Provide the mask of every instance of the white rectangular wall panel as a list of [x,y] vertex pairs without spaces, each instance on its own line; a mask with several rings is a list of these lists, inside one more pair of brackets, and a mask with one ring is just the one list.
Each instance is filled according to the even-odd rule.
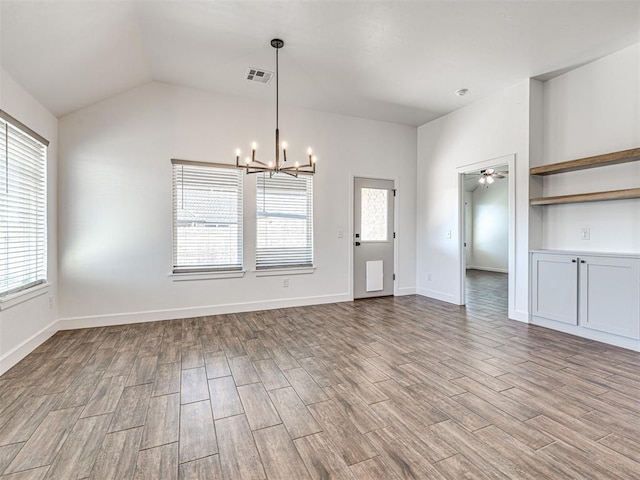
[[367,292],[375,291],[379,291],[383,290],[383,261],[379,260],[380,261],[366,261],[366,288]]

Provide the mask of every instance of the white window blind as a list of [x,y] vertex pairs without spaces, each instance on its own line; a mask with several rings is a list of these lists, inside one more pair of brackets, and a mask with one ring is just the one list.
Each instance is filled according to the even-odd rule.
[[6,114],[0,110],[0,295],[14,293],[46,281],[47,248],[46,215],[46,158],[48,142]]
[[313,260],[313,177],[302,175],[297,178],[284,175],[276,175],[270,178],[268,174],[260,174],[257,179],[257,232],[256,269],[263,269],[277,267],[312,266]]
[[242,171],[214,164],[176,160],[172,160],[173,168],[173,235],[174,239],[173,256],[173,273],[183,273],[224,270],[238,270],[242,268]]

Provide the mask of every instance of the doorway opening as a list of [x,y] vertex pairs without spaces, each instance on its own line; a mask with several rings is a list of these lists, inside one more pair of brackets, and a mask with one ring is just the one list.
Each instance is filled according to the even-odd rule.
[[515,257],[514,247],[515,243],[515,174],[515,156],[511,155],[468,166],[458,170],[460,179],[460,305],[466,305],[468,313],[486,317],[510,317],[515,301],[515,292],[513,288]]

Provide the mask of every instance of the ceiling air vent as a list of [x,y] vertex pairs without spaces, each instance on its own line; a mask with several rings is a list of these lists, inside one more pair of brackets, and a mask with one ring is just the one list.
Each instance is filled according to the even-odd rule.
[[247,73],[247,80],[253,81],[266,84],[269,83],[273,76],[273,72],[262,70],[255,68],[250,68]]

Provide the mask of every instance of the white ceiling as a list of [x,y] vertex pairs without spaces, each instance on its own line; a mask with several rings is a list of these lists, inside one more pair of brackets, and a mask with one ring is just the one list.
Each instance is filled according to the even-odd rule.
[[[526,2],[442,1],[438,2],[366,1],[203,1],[0,1],[1,66],[58,117],[131,88],[154,80],[265,101],[273,101],[273,84],[267,86],[244,80],[249,66],[274,71],[274,52],[268,41],[278,36],[287,42],[280,56],[281,104],[414,125],[421,124],[524,79],[571,68],[640,41],[640,1],[534,1]],[[454,91],[463,87],[471,89],[465,97],[454,96]]]

